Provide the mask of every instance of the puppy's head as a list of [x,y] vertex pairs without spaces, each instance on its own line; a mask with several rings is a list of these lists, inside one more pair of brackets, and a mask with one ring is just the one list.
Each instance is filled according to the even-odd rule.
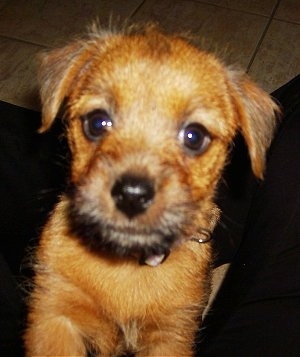
[[64,101],[64,116],[67,126],[67,134],[72,154],[68,216],[71,233],[93,249],[106,249],[119,255],[136,254],[145,256],[163,253],[173,245],[188,239],[202,229],[212,229],[214,192],[226,161],[228,149],[236,133],[240,130],[248,146],[253,170],[256,176],[263,177],[265,154],[271,140],[275,123],[276,106],[267,95],[242,74],[224,67],[215,57],[194,47],[182,38],[163,34],[152,28],[147,28],[143,31],[128,33],[93,32],[87,39],[77,41],[61,49],[52,51],[43,57],[40,74],[43,111],[43,123],[41,131],[48,129]]

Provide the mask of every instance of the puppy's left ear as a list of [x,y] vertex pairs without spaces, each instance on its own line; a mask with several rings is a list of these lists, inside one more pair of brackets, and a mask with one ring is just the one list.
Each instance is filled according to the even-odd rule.
[[62,48],[53,50],[47,53],[40,55],[39,81],[40,83],[40,93],[42,108],[42,125],[39,131],[42,132],[46,131],[51,125],[57,115],[63,101],[68,94],[72,85],[73,81],[75,81],[78,74],[85,66],[87,62],[87,49],[81,41],[76,41]]
[[230,70],[229,73],[233,97],[233,101],[236,107],[237,112],[239,129],[243,136],[247,145],[251,161],[252,170],[257,177],[262,179],[264,173],[266,153],[271,143],[276,126],[280,111],[278,107],[268,94],[261,89],[255,84],[244,74],[234,70]]

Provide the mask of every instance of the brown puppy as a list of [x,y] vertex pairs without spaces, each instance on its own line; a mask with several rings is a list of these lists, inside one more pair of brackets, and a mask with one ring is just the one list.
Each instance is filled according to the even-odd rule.
[[75,42],[64,48],[52,51],[43,58],[41,69],[41,95],[43,106],[43,132],[49,128],[63,103],[67,134],[72,154],[70,189],[62,197],[43,232],[37,254],[35,286],[31,297],[28,327],[24,337],[28,356],[86,356],[89,351],[100,356],[115,356],[133,352],[138,356],[192,356],[194,337],[210,291],[211,251],[209,237],[218,217],[218,211],[213,202],[217,183],[224,167],[229,147],[237,131],[241,131],[247,143],[254,173],[261,178],[263,174],[265,153],[270,143],[275,125],[276,106],[267,95],[242,74],[224,67],[214,56],[199,50],[178,36],[165,35],[150,27],[140,31],[131,30],[120,33],[95,31],[85,40]]

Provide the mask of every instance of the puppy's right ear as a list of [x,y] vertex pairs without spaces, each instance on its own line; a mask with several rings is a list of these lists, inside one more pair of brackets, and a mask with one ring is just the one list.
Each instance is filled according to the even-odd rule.
[[247,75],[238,71],[230,70],[229,72],[230,84],[232,96],[238,118],[238,125],[248,147],[249,154],[253,171],[256,176],[261,179],[263,178],[266,158],[266,153],[272,141],[274,133],[276,129],[280,113],[280,109],[270,96],[249,79]]
[[50,127],[56,116],[64,99],[68,94],[73,82],[76,78],[80,70],[85,64],[87,60],[87,48],[82,41],[76,41],[65,47],[48,52],[40,55],[40,68],[38,77],[40,84],[40,93],[42,108],[42,125],[39,131],[42,133]]

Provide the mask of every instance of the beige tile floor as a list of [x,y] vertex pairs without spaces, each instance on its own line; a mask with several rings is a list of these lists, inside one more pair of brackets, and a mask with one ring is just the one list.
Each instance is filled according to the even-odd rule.
[[52,0],[0,0],[0,99],[15,104],[29,108],[39,109],[36,79],[36,54],[43,49],[53,47],[85,31],[86,26],[96,18],[106,24],[111,14],[117,19],[131,18],[135,21],[157,21],[167,29],[178,31],[188,29],[193,31],[197,37],[199,45],[217,52],[227,63],[237,65],[246,71],[269,92],[283,84],[300,72],[300,0],[208,0],[204,1],[186,0],[68,0],[64,1]]
[[[300,73],[300,0],[209,0],[203,1],[191,0],[66,0],[0,0],[0,100],[28,108],[39,109],[38,93],[36,81],[36,53],[65,42],[69,39],[84,32],[87,25],[97,18],[104,24],[108,23],[110,15],[119,20],[127,18],[137,21],[157,21],[166,29],[175,31],[192,30],[197,37],[197,42],[205,48],[216,52],[229,64],[237,65],[246,71],[269,92],[275,89]],[[214,280],[214,295],[228,266],[222,266],[215,271]]]

